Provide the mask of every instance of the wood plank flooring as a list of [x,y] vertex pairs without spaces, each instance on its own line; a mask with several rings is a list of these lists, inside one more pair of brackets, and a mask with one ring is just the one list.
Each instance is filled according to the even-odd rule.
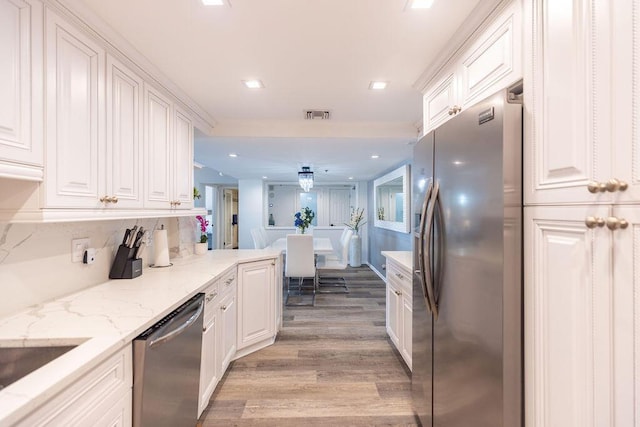
[[283,315],[283,326],[274,345],[233,362],[217,388],[199,423],[202,427],[228,426],[417,426],[418,422],[411,407],[410,384],[410,372],[389,340],[385,328],[385,284],[369,267],[363,266],[338,273],[345,276],[350,290],[348,294],[317,294],[315,306],[285,307]]

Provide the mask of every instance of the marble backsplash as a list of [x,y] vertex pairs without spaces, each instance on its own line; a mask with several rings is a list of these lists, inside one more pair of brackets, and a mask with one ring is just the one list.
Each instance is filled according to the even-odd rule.
[[[193,253],[193,244],[197,234],[197,224],[194,217],[177,218],[96,221],[65,223],[31,224],[12,224],[0,221],[0,307],[0,318],[31,306],[87,288],[107,281],[112,261],[126,229],[137,225],[149,230],[149,235],[163,224],[168,231],[168,240],[171,258],[188,256]],[[71,258],[71,240],[78,238],[90,238],[92,247],[96,248],[96,260],[94,264],[72,263]],[[147,268],[153,257],[153,242],[150,237],[148,247],[143,256],[143,266]]]

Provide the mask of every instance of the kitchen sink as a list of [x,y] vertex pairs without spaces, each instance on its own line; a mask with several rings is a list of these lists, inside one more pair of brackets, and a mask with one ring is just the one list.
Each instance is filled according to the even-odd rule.
[[57,346],[42,346],[20,347],[0,347],[0,390],[4,388],[76,347],[78,345],[61,345]]

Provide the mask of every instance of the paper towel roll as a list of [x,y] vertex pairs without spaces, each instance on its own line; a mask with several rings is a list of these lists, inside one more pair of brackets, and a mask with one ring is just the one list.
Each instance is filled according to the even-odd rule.
[[169,266],[170,264],[169,252],[167,234],[167,230],[163,229],[155,230],[153,240],[154,238],[154,267],[160,267]]

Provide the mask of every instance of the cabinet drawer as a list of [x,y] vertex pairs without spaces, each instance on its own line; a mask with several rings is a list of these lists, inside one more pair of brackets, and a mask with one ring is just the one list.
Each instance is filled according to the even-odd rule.
[[219,290],[221,293],[232,287],[236,285],[237,272],[235,268],[228,272],[219,280],[219,284],[220,288]]
[[211,320],[214,315],[215,311],[215,305],[219,299],[220,289],[220,280],[215,280],[205,289],[204,294],[205,292],[204,300],[205,304],[204,313],[204,323],[205,325]]
[[[26,418],[19,422],[18,426],[82,426],[89,425],[96,426],[111,425],[107,416],[128,392],[131,397],[132,377],[132,347],[128,345],[117,352],[104,362],[88,373]],[[124,402],[125,409],[131,406],[131,401]],[[128,410],[123,410],[122,414],[129,414]]]
[[387,265],[387,281],[391,280],[405,293],[411,294],[412,286],[412,279],[411,274],[394,262],[388,260]]

